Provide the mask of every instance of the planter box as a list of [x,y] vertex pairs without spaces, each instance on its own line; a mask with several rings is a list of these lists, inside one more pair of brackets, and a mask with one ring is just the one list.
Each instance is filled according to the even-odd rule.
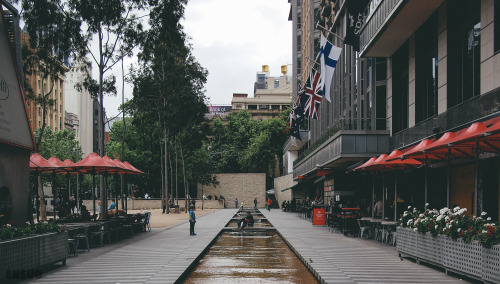
[[500,245],[496,245],[489,249],[484,247],[482,249],[482,279],[494,283],[500,283]]
[[413,232],[417,234],[417,257],[421,260],[423,260],[429,263],[437,265],[443,265],[443,240],[444,240],[443,236],[439,236],[434,237],[429,233],[424,234],[416,232]]
[[464,242],[462,239],[453,240],[447,237],[443,237],[443,256],[444,260],[443,263],[445,268],[458,273],[463,273],[478,278],[482,278],[482,247],[476,240],[469,243]]
[[60,233],[50,233],[41,235],[37,235],[16,239],[8,240],[0,242],[0,279],[5,278],[8,270],[25,271],[36,269],[45,265],[62,261],[64,266],[68,251],[68,237],[67,232],[62,232]]
[[397,237],[396,246],[399,253],[407,254],[408,255],[416,258],[417,256],[417,232],[414,232],[413,229],[398,227],[397,228]]
[[474,278],[494,283],[500,283],[500,245],[496,245],[489,249],[481,246],[476,240],[466,244],[462,239],[454,240],[442,235],[433,238],[430,234],[423,234],[416,232],[412,229],[397,227],[397,249],[399,253],[407,255],[419,261],[424,261],[444,268],[447,270]]

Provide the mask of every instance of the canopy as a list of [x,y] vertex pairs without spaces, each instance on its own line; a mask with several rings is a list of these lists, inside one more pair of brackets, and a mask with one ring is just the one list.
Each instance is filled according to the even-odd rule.
[[373,157],[368,160],[368,161],[361,165],[351,170],[353,171],[362,170],[373,163],[377,158],[375,157]]
[[123,173],[126,174],[141,174],[141,173],[134,170],[130,168],[122,162],[121,161],[117,159],[113,159],[113,163],[114,162],[123,169],[124,169],[127,171]]
[[109,157],[108,156],[104,156],[102,159],[111,164],[115,166],[115,168],[108,172],[118,174],[125,174],[131,172],[131,170],[125,167],[123,167],[119,164],[117,163]]
[[74,169],[82,169],[94,174],[110,173],[114,173],[118,168],[113,162],[113,164],[101,158],[98,154],[94,153],[90,153],[89,155],[80,161],[74,164]]
[[145,174],[145,173],[132,166],[129,162],[126,161],[122,163],[127,166],[127,167],[133,171],[137,172],[139,174]]
[[30,156],[30,169],[39,172],[46,172],[53,171],[57,166],[53,164],[44,158],[38,153],[35,153]]

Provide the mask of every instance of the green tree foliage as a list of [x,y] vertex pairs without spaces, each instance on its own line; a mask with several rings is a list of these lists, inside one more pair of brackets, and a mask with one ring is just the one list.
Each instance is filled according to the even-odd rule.
[[285,131],[287,122],[284,117],[267,119],[263,121],[259,120],[252,120],[249,112],[245,110],[241,110],[236,113],[232,113],[227,116],[227,125],[224,125],[220,119],[216,119],[213,123],[210,153],[216,172],[223,173],[258,172],[263,172],[268,173],[276,166],[276,162],[282,154],[282,146],[288,137]]

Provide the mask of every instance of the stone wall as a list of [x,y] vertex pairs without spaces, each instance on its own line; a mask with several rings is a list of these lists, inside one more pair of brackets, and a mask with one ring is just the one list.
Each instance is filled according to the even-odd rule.
[[285,190],[287,191],[282,192],[283,189],[287,189],[298,183],[293,181],[293,174],[289,174],[289,175],[282,176],[274,179],[274,188],[276,200],[277,200],[280,207],[283,201],[291,201],[293,197],[292,195],[292,191],[291,189]]
[[[128,200],[127,207],[130,210],[144,210],[157,209],[161,209],[161,199],[132,199]],[[216,200],[205,200],[203,207],[205,209],[223,209],[222,203]],[[92,207],[93,209],[93,200],[84,200],[82,204],[86,206],[88,211],[93,212]],[[178,203],[181,211],[184,211],[184,206],[185,202],[184,199],[179,199]],[[201,211],[202,204],[202,200],[196,200],[196,209]],[[97,206],[99,201],[96,199],[96,212],[97,210]],[[121,201],[119,201],[119,208],[121,211]],[[108,200],[108,207],[110,203],[111,205],[112,200]]]
[[229,208],[234,208],[235,204],[235,198],[237,198],[240,205],[243,200],[245,208],[246,206],[254,207],[253,199],[257,198],[257,205],[260,209],[265,207],[266,189],[266,177],[265,173],[241,173],[239,174],[216,174],[219,183],[216,187],[212,186],[203,186],[199,183],[197,189],[198,195],[198,199],[202,198],[203,192],[207,197],[210,195],[219,197],[222,194],[226,200],[226,203]]

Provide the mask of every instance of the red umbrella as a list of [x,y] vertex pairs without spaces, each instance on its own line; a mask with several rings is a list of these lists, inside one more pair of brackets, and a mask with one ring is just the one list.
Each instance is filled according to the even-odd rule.
[[127,166],[127,167],[133,171],[138,173],[139,174],[145,174],[145,173],[132,166],[129,162],[125,161],[127,162],[123,162],[123,164]]
[[54,170],[57,166],[53,164],[44,158],[38,153],[35,153],[30,156],[30,169],[39,172],[50,172]]
[[141,173],[134,171],[136,170],[133,170],[126,165],[118,159],[113,159],[113,160],[117,165],[123,169],[124,169],[127,171],[123,174],[139,174]]
[[363,169],[372,164],[373,164],[373,163],[377,158],[375,157],[373,157],[368,160],[368,161],[361,165],[351,170],[354,171],[363,170]]
[[131,171],[131,170],[125,167],[123,167],[119,164],[117,163],[109,157],[108,156],[104,156],[102,159],[107,162],[115,166],[115,168],[110,170],[109,173],[118,174],[125,174]]

